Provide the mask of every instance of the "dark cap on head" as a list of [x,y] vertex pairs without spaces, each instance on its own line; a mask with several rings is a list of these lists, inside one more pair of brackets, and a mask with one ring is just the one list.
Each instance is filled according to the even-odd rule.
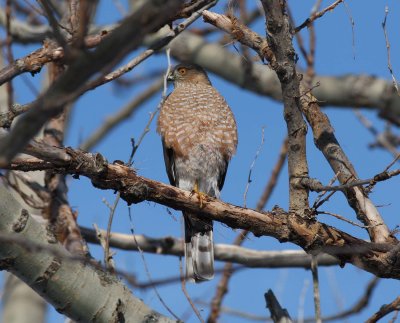
[[194,64],[183,63],[175,66],[168,76],[167,79],[174,82],[175,87],[181,84],[188,83],[202,83],[211,84],[211,83],[204,69],[198,65]]

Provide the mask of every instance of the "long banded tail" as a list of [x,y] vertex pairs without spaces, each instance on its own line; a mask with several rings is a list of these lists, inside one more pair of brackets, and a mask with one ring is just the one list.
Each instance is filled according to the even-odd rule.
[[185,232],[185,257],[186,279],[189,281],[199,282],[203,281],[210,280],[214,277],[214,257],[213,234],[213,225],[212,221],[200,219],[195,216],[185,213],[184,212]]

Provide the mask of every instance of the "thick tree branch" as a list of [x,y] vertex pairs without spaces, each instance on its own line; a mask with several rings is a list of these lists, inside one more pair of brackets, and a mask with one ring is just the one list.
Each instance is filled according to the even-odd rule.
[[[198,64],[228,81],[250,91],[282,101],[281,88],[278,78],[269,66],[248,61],[250,68],[244,66],[241,55],[230,51],[222,45],[205,41],[203,37],[187,32],[185,32],[171,42],[170,46],[172,56],[181,61],[188,61]],[[394,90],[391,82],[371,75],[345,75],[337,77],[317,75],[314,80],[318,86],[314,88],[313,93],[322,106],[328,106],[375,109],[383,117],[400,126],[400,98]]]
[[[353,181],[357,181],[357,176],[356,171],[344,152],[337,140],[334,134],[334,130],[329,121],[328,117],[321,111],[317,100],[303,84],[299,84],[301,91],[298,98],[300,102],[302,111],[306,117],[313,131],[314,141],[316,145],[324,155],[333,170],[338,176],[339,181],[343,184],[347,184]],[[388,239],[392,239],[388,227],[386,226],[377,209],[371,201],[360,187],[350,187],[344,191],[350,205],[355,211],[359,219],[368,227],[368,231],[372,240],[376,242],[384,242]],[[254,43],[251,47],[257,51],[260,55],[265,55],[273,64],[276,60],[274,52],[262,50],[265,48],[271,48],[267,41],[259,42],[260,36],[235,20],[220,17],[220,15],[206,11],[203,14],[210,23],[216,24],[216,26],[234,35],[233,30],[237,29],[242,31],[238,40],[245,39],[244,44]]]
[[[11,64],[0,70],[0,85],[11,80],[15,77],[23,73],[29,72],[32,76],[40,72],[40,71],[44,65],[50,62],[58,62],[64,60],[64,49],[55,42],[47,40],[44,45],[44,46],[34,51],[30,54],[22,58],[16,60]],[[92,48],[97,46],[105,37],[109,35],[108,31],[105,30],[96,35],[87,36],[85,40],[86,49]]]
[[[220,315],[221,310],[221,306],[223,299],[228,292],[228,285],[231,277],[233,273],[233,264],[230,262],[225,264],[223,271],[222,276],[219,282],[214,296],[212,299],[210,308],[211,310],[208,318],[208,322],[216,322]],[[262,195],[257,203],[256,208],[257,211],[262,211],[270,197],[276,185],[278,177],[281,172],[283,168],[284,162],[286,160],[288,144],[287,137],[286,137],[282,145],[278,158],[276,165],[274,167],[270,177]],[[244,241],[248,235],[249,231],[243,229],[236,237],[233,243],[234,246],[240,246]],[[311,257],[310,259],[310,266],[311,264]]]
[[247,229],[257,236],[271,236],[282,242],[291,242],[298,245],[308,252],[317,253],[324,252],[336,257],[342,265],[349,263],[379,276],[400,279],[400,260],[399,248],[395,248],[396,244],[387,243],[383,244],[370,243],[352,236],[338,229],[313,220],[308,220],[292,213],[288,213],[277,207],[269,212],[258,212],[251,209],[246,209],[208,197],[205,200],[203,208],[199,208],[198,197],[189,192],[158,182],[137,175],[135,171],[126,166],[116,163],[110,164],[99,154],[92,154],[65,148],[47,147],[42,144],[38,144],[34,147],[30,146],[26,152],[38,158],[43,158],[47,163],[32,161],[19,164],[13,163],[9,166],[11,169],[40,170],[52,164],[54,172],[73,174],[77,176],[83,175],[91,179],[94,186],[103,189],[110,189],[119,191],[123,199],[129,203],[138,203],[144,200],[152,201],[179,210],[184,210],[194,214],[224,223],[233,228]]
[[[275,268],[290,267],[311,268],[311,256],[299,250],[265,251],[254,250],[233,245],[223,244],[216,244],[214,248],[214,256],[216,260],[232,263],[240,264],[247,267],[258,268]],[[142,235],[136,235],[134,240],[132,235],[117,233],[110,233],[110,246],[121,249],[138,251],[138,245],[143,252],[153,253],[163,255],[184,256],[183,240],[172,237],[158,238],[152,238]],[[80,227],[81,233],[87,242],[99,244],[99,241],[96,232],[92,229]],[[337,259],[329,255],[322,253],[318,255],[318,262],[319,266],[330,266],[339,264]],[[107,232],[100,230],[104,234]]]
[[156,31],[169,22],[174,14],[182,4],[179,0],[169,1],[150,0],[146,2],[142,7],[121,23],[110,36],[105,38],[93,52],[82,52],[76,60],[62,76],[54,83],[50,87],[33,105],[31,109],[20,119],[10,131],[9,135],[0,141],[0,165],[8,163],[29,141],[39,130],[46,121],[60,113],[63,109],[65,105],[75,99],[79,94],[79,88],[92,76],[101,70],[107,71],[114,66],[132,50],[138,47],[146,34]]
[[[44,200],[45,207],[42,211],[42,216],[47,220],[58,240],[64,245],[66,249],[72,253],[83,254],[87,253],[86,245],[81,236],[77,223],[77,213],[74,213],[69,203],[67,194],[68,190],[65,174],[55,174],[50,171],[46,171],[44,177],[44,187],[48,194],[48,198]],[[60,114],[48,121],[44,128],[43,137],[43,142],[51,146],[62,146],[64,142],[64,134],[67,124],[68,107]],[[64,70],[63,65],[59,65],[55,63],[51,63],[48,70],[50,83],[55,82]]]
[[[148,45],[150,47],[127,64],[113,72],[105,76],[93,81],[86,85],[86,88],[91,89],[98,86],[115,79],[125,73],[132,70],[134,67],[149,57],[169,43],[173,38],[177,36],[201,16],[202,11],[215,5],[216,1],[212,0],[201,0],[197,5],[201,4],[204,6],[195,12],[195,7],[190,8],[194,10],[191,16],[179,24],[172,30],[168,27],[163,29],[147,38],[151,40]],[[12,64],[0,70],[0,85],[23,73],[29,72],[33,75],[39,72],[44,65],[50,62],[63,62],[65,54],[65,49],[53,41],[46,41],[43,47],[20,59],[15,60]],[[85,48],[92,48],[98,46],[105,36],[111,36],[114,32],[118,32],[119,28],[113,26],[113,30],[104,29],[100,31],[98,35],[87,36],[84,41]],[[69,43],[73,45],[74,38]],[[184,15],[187,15],[189,11],[186,10]]]
[[[288,161],[289,183],[289,199],[290,211],[296,212],[304,217],[311,216],[308,213],[309,206],[308,199],[308,188],[300,189],[294,183],[302,178],[308,178],[308,166],[306,152],[306,139],[307,127],[302,115],[298,98],[300,97],[300,78],[296,71],[296,55],[292,43],[291,28],[288,16],[285,12],[286,1],[261,1],[263,5],[266,16],[266,27],[267,35],[270,51],[264,51],[273,69],[276,73],[280,81],[284,106],[284,117],[287,125],[288,139]],[[262,48],[269,48],[265,43]]]
[[[271,97],[276,100],[282,100],[279,81],[274,72],[267,66],[249,62],[251,69],[245,69],[242,63],[240,55],[233,53],[220,45],[205,42],[203,38],[187,32],[185,32],[171,43],[172,55],[181,60],[192,61],[202,66],[229,81],[253,92]],[[322,106],[357,107],[377,109],[382,116],[400,126],[400,98],[392,88],[392,84],[383,79],[366,75],[346,75],[337,77],[323,76],[316,76],[315,81],[318,85],[313,91]],[[63,58],[62,48],[48,42],[46,46],[21,59],[15,61],[14,65],[9,65],[0,71],[0,80],[5,81],[24,72],[38,73],[45,63],[54,60],[59,60]],[[106,27],[97,35],[87,36],[87,47],[94,47],[102,38],[109,34]],[[0,127],[9,125],[14,116],[0,115]],[[153,43],[153,37],[150,37],[145,43],[149,45]],[[17,109],[16,116],[26,111]],[[167,36],[168,31],[164,30],[163,36]],[[245,82],[249,77],[253,82]],[[249,46],[253,48],[250,41]],[[229,56],[229,60],[224,59]]]
[[0,185],[0,231],[2,235],[2,240],[0,244],[0,268],[11,272],[26,283],[49,302],[60,312],[77,321],[113,322],[119,320],[134,322],[144,321],[150,317],[156,322],[174,322],[169,319],[148,308],[140,299],[134,298],[126,287],[114,276],[77,261],[70,261],[47,252],[32,252],[29,248],[25,248],[14,241],[34,241],[52,250],[56,250],[59,254],[71,255],[56,243],[54,236],[30,216],[27,211],[22,208],[4,185]]
[[[333,127],[331,125],[327,116],[321,111],[317,102],[310,92],[306,92],[300,98],[303,111],[313,131],[314,141],[316,146],[324,155],[334,172],[338,175],[338,179],[341,184],[346,184],[354,181],[358,181],[358,176],[352,164],[343,150],[335,136]],[[348,203],[355,211],[359,220],[363,222],[368,228],[369,235],[374,242],[383,242],[394,239],[390,233],[379,212],[373,203],[368,197],[363,188],[359,186],[351,187],[344,190]]]

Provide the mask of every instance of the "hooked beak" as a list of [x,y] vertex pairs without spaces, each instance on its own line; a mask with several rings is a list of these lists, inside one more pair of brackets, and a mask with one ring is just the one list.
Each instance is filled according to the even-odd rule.
[[167,81],[174,81],[175,79],[174,74],[173,76],[173,72],[170,72],[167,77]]

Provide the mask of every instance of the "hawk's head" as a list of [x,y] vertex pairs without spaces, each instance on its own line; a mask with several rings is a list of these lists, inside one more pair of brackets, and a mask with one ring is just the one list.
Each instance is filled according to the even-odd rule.
[[211,83],[204,69],[198,65],[192,64],[179,64],[170,72],[167,78],[169,81],[173,81],[175,86],[180,84],[191,83],[196,83],[211,84]]

